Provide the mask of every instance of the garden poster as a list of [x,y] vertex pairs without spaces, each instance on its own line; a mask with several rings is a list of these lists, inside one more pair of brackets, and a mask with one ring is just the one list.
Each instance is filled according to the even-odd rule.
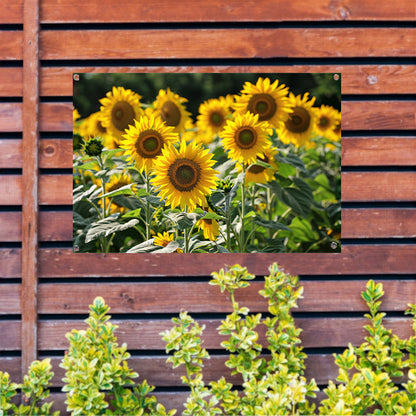
[[340,252],[341,230],[341,74],[323,73],[300,74],[250,73],[73,73],[73,252],[94,253],[287,253]]

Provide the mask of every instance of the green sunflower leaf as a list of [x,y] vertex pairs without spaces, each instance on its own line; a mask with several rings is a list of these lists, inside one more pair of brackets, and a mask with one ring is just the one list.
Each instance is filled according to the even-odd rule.
[[116,214],[100,220],[93,224],[87,233],[85,242],[87,243],[96,239],[103,236],[106,237],[114,233],[128,229],[133,227],[139,223],[139,220],[135,219],[130,220],[126,223],[120,223],[119,218],[120,214]]
[[128,195],[133,196],[137,195],[133,192],[132,187],[135,185],[133,184],[129,184],[107,193],[99,197],[102,198],[109,197],[113,197],[119,195]]
[[291,231],[291,229],[283,224],[278,222],[272,221],[267,220],[259,218],[254,221],[255,223],[256,224],[266,228],[277,230],[282,230]]

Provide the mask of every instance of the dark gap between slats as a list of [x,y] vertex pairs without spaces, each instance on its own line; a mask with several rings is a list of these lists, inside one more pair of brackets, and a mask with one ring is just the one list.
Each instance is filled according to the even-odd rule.
[[22,206],[20,205],[0,205],[0,212],[22,212]]
[[69,131],[63,132],[49,132],[43,131],[45,132],[40,132],[40,139],[57,139],[62,140],[67,139],[71,139],[74,137],[73,136],[72,132],[67,132]]
[[0,242],[0,249],[16,249],[22,248],[22,243],[20,242]]
[[39,171],[40,175],[71,175],[72,177],[73,171],[71,168],[40,168]]
[[362,209],[369,208],[384,208],[388,209],[401,208],[405,209],[406,208],[416,208],[416,201],[401,201],[397,202],[393,201],[379,202],[375,201],[353,202],[349,202],[341,201],[341,210],[345,208],[355,209],[364,208]]
[[22,175],[22,168],[0,168],[0,175]]
[[7,140],[22,139],[23,135],[22,136],[22,132],[0,132],[0,139],[3,140]]
[[[353,20],[343,21],[336,20],[332,21],[304,21],[298,22],[294,21],[274,22],[173,22],[147,23],[138,22],[136,23],[131,22],[125,23],[40,23],[40,29],[45,31],[62,30],[115,30],[119,31],[128,30],[174,30],[187,29],[191,30],[208,29],[214,30],[219,29],[270,29],[289,28],[298,29],[321,28],[337,29],[350,28],[414,28],[414,22],[410,21],[351,21]],[[13,27],[19,25],[9,25]]]
[[299,65],[384,65],[415,65],[414,58],[402,57],[336,57],[300,58],[279,57],[277,58],[212,58],[162,59],[117,59],[111,58],[107,59],[65,60],[41,60],[40,63],[42,67],[60,67],[64,66],[79,67],[92,66],[96,67],[105,66],[147,67],[154,66],[158,67],[163,66],[169,67],[186,66],[246,66],[250,65],[261,66],[270,66],[275,65],[278,73],[278,66]]
[[0,60],[0,67],[18,68],[22,68],[23,66],[23,61],[21,60],[16,60],[4,61]]
[[22,103],[23,101],[23,97],[19,96],[21,97],[15,96],[16,97],[10,96],[6,96],[8,97],[0,97],[0,103]]
[[[344,247],[354,245],[352,246],[363,245],[407,245],[416,244],[416,238],[405,238],[401,237],[383,238],[369,238],[364,237],[360,238],[355,238],[349,239],[341,238],[341,246]],[[342,254],[342,248],[341,251]],[[415,248],[416,250],[416,245]]]
[[342,166],[342,173],[349,172],[357,172],[361,173],[368,172],[384,172],[382,173],[389,172],[416,172],[416,162],[414,166],[406,166],[400,165],[390,166],[368,166],[362,165],[364,166]]

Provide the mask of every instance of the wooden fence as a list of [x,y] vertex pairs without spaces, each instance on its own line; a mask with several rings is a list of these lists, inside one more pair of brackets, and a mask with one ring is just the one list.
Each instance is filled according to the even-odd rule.
[[[277,261],[291,273],[300,275],[306,292],[295,318],[302,329],[303,344],[309,354],[307,375],[323,385],[337,376],[331,352],[362,341],[365,305],[359,296],[369,278],[383,282],[386,293],[382,309],[389,313],[385,322],[401,336],[410,336],[410,320],[402,315],[408,303],[416,300],[416,173],[415,100],[416,86],[414,0],[389,1],[361,0],[221,0],[162,0],[156,3],[139,0],[26,0],[0,1],[0,335],[0,370],[8,371],[18,383],[34,358],[51,356],[54,367],[53,394],[57,408],[65,409],[61,390],[63,371],[57,366],[67,346],[64,336],[70,329],[82,327],[88,306],[98,294],[111,306],[120,342],[127,342],[132,355],[131,366],[157,388],[156,394],[167,407],[180,407],[185,394],[178,373],[165,364],[164,346],[158,333],[170,326],[170,318],[184,308],[206,323],[206,348],[218,350],[206,367],[206,379],[217,379],[224,371],[224,360],[215,329],[230,306],[217,290],[207,285],[210,273],[228,264],[241,263],[251,272],[262,277],[270,263]],[[160,72],[336,72],[342,75],[342,253],[330,254],[117,255],[73,254],[72,249],[72,74],[76,72]],[[264,311],[266,306],[258,294],[260,280],[241,296],[252,311]]]

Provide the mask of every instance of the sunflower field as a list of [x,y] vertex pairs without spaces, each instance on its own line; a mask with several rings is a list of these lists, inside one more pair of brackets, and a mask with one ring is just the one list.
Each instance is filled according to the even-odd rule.
[[75,74],[74,79],[73,136],[73,243],[75,252],[227,253],[335,252],[340,250],[341,214],[340,193],[341,137],[340,78],[338,74],[155,74]]

